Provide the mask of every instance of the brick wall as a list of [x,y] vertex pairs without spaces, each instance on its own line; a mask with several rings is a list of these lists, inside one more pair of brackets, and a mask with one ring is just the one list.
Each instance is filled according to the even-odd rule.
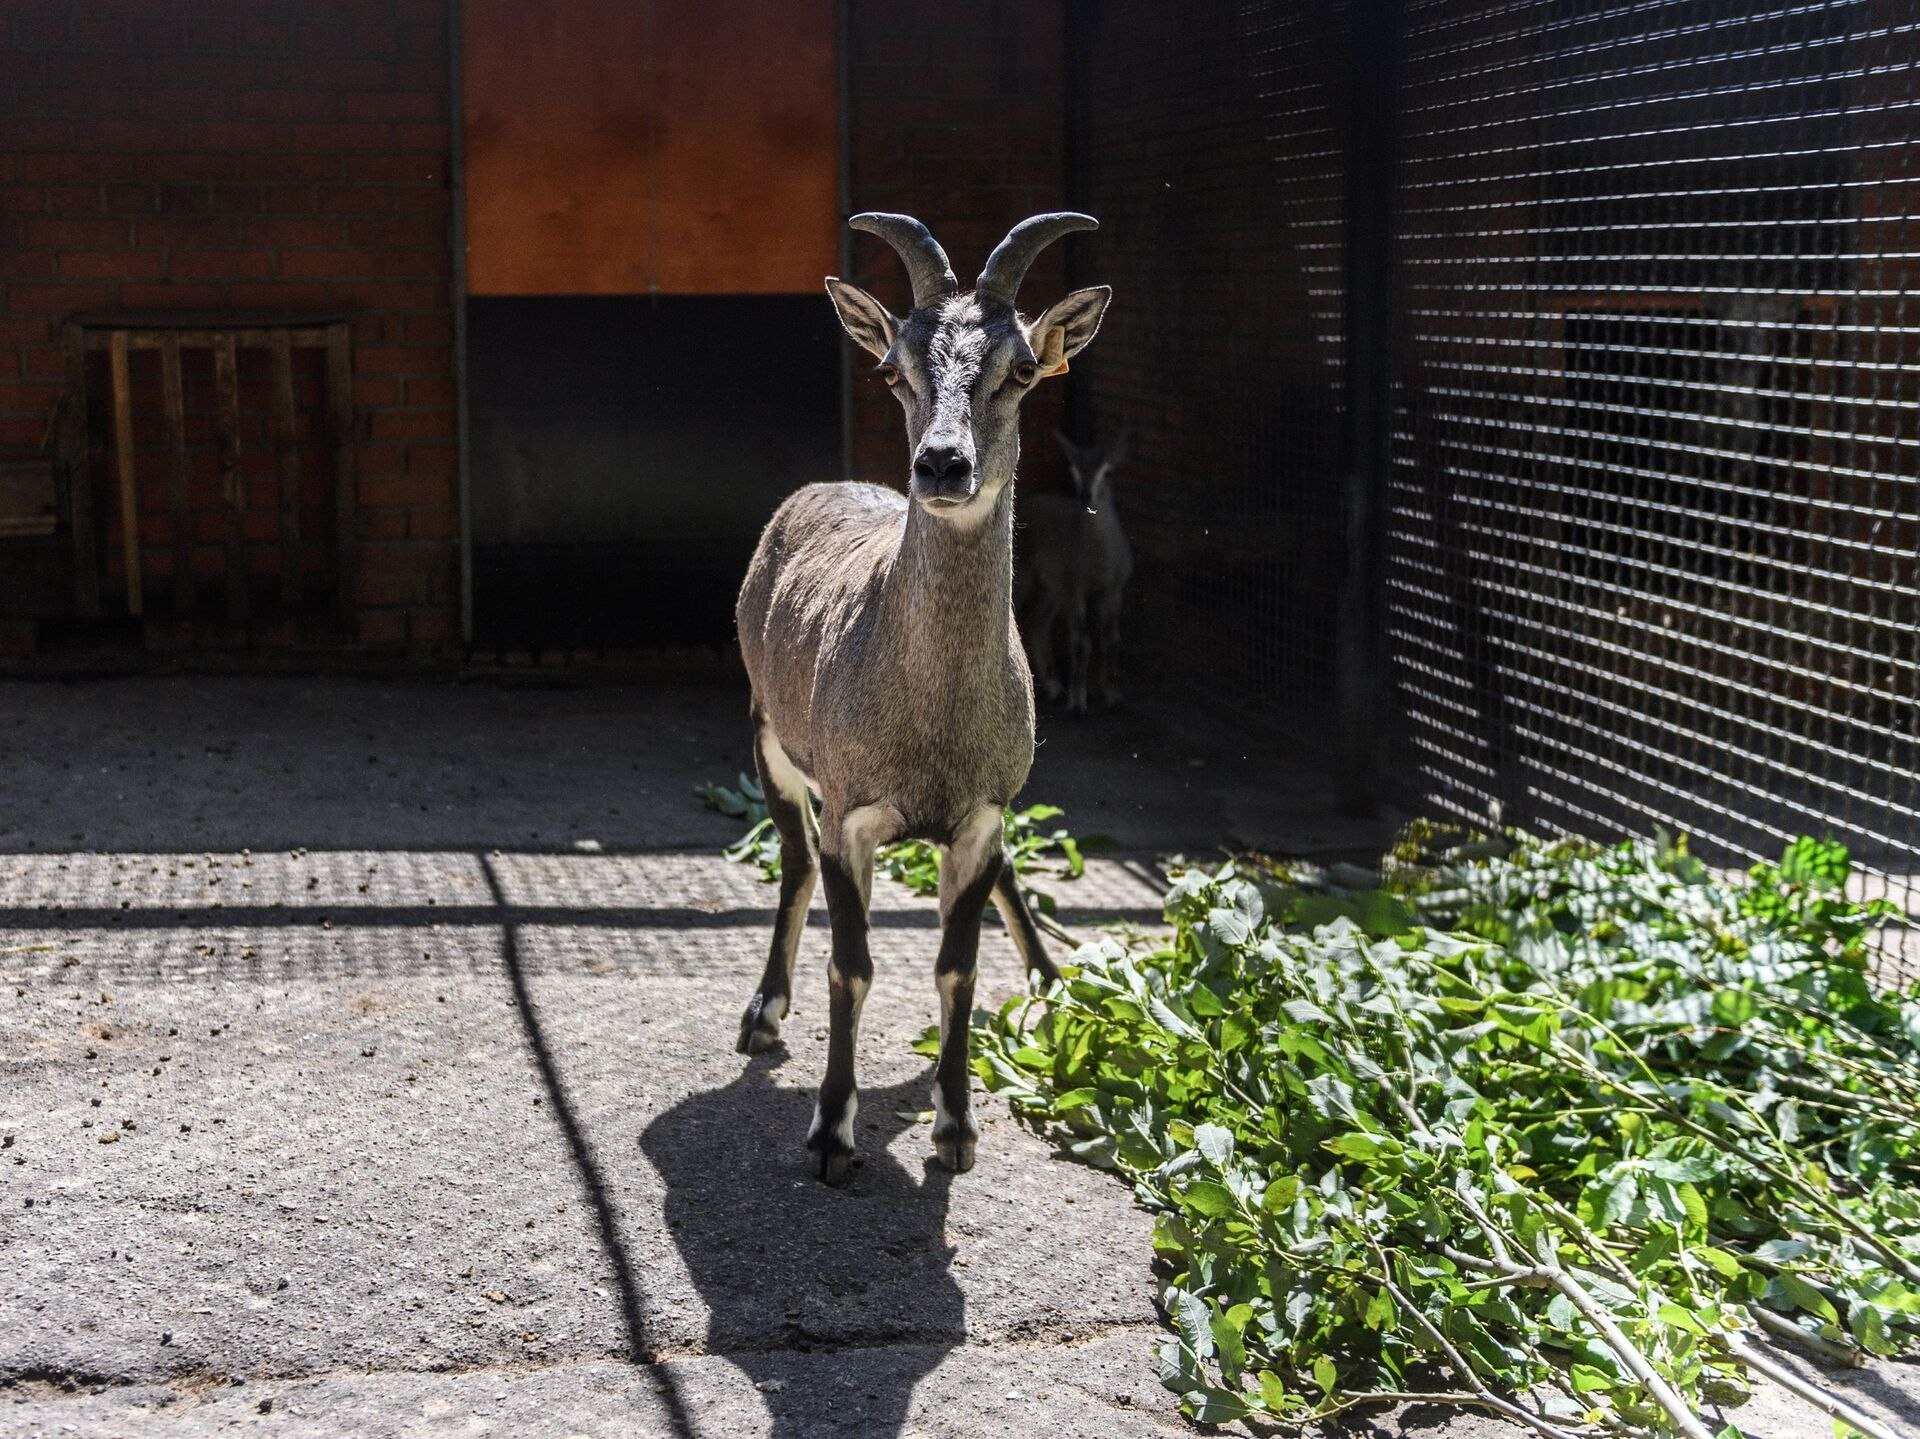
[[[354,347],[359,556],[355,641],[372,647],[435,646],[451,641],[457,622],[454,390],[449,302],[447,0],[10,0],[0,12],[0,458],[33,450],[62,383],[59,322],[73,312],[235,309],[350,316]],[[165,513],[143,517],[143,535],[165,565]]]
[[[849,0],[849,161],[852,210],[905,211],[925,221],[946,249],[963,286],[969,286],[992,248],[1018,219],[1065,206],[1063,0],[927,0],[904,6],[893,0]],[[900,407],[871,372],[870,358],[857,351],[853,366],[853,471],[858,478],[902,484],[908,470]],[[1022,484],[1057,485],[1063,466],[1051,431],[1061,420],[1063,387],[1058,380],[1042,387],[1023,408]],[[861,234],[854,241],[851,278],[900,314],[911,302],[902,264],[884,243]],[[1064,293],[1066,247],[1087,242],[1083,237],[1056,245],[1035,264],[1022,291],[1023,309],[1033,315]]]

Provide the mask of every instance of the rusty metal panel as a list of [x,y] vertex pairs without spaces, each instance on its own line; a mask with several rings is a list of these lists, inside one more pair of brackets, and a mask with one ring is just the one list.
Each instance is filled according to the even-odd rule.
[[836,34],[834,0],[724,0],[689,8],[652,0],[595,0],[563,6],[467,0],[462,13],[468,289],[474,295],[554,295],[814,293],[837,259],[838,197]]

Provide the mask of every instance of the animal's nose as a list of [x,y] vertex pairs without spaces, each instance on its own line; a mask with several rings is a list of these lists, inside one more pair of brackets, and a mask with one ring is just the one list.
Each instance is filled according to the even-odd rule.
[[956,446],[946,445],[923,446],[916,457],[914,467],[916,475],[924,481],[946,485],[961,483],[969,478],[973,465],[972,454]]

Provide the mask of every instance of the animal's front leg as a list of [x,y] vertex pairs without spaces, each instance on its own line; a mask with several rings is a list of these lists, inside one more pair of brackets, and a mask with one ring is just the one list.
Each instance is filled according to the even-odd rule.
[[978,1131],[971,1114],[969,1036],[981,919],[1004,866],[1003,811],[999,805],[981,808],[968,817],[947,849],[941,869],[940,892],[943,932],[935,973],[940,1002],[941,1041],[935,1076],[935,1119],[933,1142],[938,1159],[957,1173],[972,1168]]
[[854,1122],[858,1107],[854,1063],[859,1014],[873,976],[868,943],[868,908],[875,848],[899,834],[898,814],[890,808],[868,807],[843,815],[831,811],[823,816],[821,869],[831,924],[832,950],[829,965],[829,1046],[827,1068],[806,1142],[816,1156],[818,1177],[831,1185],[845,1182],[854,1148]]

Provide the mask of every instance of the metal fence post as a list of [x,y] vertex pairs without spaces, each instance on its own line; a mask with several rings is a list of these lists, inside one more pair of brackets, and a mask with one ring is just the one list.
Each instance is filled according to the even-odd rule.
[[1346,35],[1350,106],[1347,126],[1344,344],[1346,405],[1344,527],[1345,553],[1338,617],[1337,649],[1338,779],[1342,804],[1355,813],[1371,812],[1380,797],[1388,715],[1381,627],[1385,491],[1389,458],[1388,433],[1394,365],[1394,170],[1399,109],[1401,16],[1399,0],[1350,0]]

